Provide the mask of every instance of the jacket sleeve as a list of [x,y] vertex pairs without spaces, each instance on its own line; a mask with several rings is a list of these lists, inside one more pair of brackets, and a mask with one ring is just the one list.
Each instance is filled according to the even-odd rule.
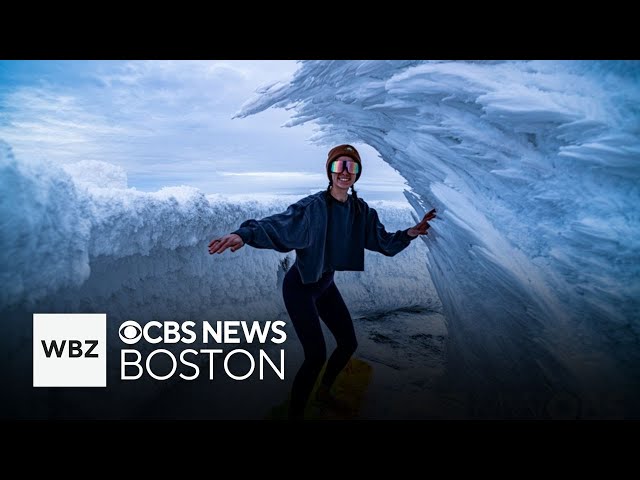
[[259,220],[251,219],[242,223],[239,229],[233,232],[241,237],[246,245],[262,249],[272,249],[284,253],[296,249],[306,248],[310,242],[309,220],[306,208],[297,203],[289,206],[285,212],[272,215]]
[[410,245],[411,241],[418,237],[412,237],[408,235],[407,230],[399,230],[392,234],[386,231],[384,225],[380,222],[377,211],[367,205],[365,208],[366,218],[365,243],[365,248],[374,251],[381,253],[387,256],[393,256],[400,252]]

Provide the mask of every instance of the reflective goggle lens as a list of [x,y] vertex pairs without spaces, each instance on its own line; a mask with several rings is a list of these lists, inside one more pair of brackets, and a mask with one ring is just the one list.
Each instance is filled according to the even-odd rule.
[[352,174],[356,174],[357,175],[360,171],[360,163],[353,161],[344,161],[334,160],[330,165],[330,171],[333,173],[340,173],[344,171],[345,165],[348,172]]

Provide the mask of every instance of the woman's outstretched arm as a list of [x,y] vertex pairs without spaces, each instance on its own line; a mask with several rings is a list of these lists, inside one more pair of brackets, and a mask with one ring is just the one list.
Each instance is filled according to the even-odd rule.
[[255,248],[270,249],[285,253],[295,249],[300,249],[308,246],[310,241],[309,222],[306,209],[300,202],[289,206],[285,212],[269,216],[259,220],[251,219],[242,223],[239,229],[222,237],[212,240],[209,246],[209,254],[222,253],[229,247],[233,253],[246,244]]
[[436,215],[434,209],[427,213],[420,223],[410,228],[403,230],[399,230],[392,234],[386,231],[385,226],[380,222],[376,209],[367,206],[366,210],[367,218],[367,225],[365,247],[366,249],[378,252],[388,256],[393,256],[405,249],[418,235],[426,234],[429,227],[428,221],[433,219]]

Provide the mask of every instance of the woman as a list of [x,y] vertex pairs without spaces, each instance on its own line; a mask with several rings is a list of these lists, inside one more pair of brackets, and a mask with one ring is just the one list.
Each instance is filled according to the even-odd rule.
[[[256,248],[273,249],[283,253],[296,249],[296,260],[285,276],[283,283],[284,302],[298,337],[304,349],[305,359],[294,380],[291,393],[289,415],[293,420],[302,418],[306,404],[326,358],[326,347],[320,324],[321,318],[336,338],[337,346],[329,360],[316,395],[318,400],[338,408],[342,406],[330,393],[331,386],[356,349],[357,343],[350,313],[334,281],[334,271],[364,271],[364,249],[376,251],[388,256],[394,256],[405,248],[419,235],[427,234],[428,221],[436,217],[435,208],[426,214],[422,221],[413,227],[390,234],[379,221],[377,212],[358,197],[354,187],[362,172],[362,163],[359,153],[352,145],[338,145],[329,151],[326,168],[329,184],[327,190],[310,195],[289,206],[285,212],[257,220],[253,219],[243,222],[238,230],[212,241],[209,245],[209,254],[222,253],[229,247],[233,253],[246,244]],[[350,187],[353,195],[347,194]]]

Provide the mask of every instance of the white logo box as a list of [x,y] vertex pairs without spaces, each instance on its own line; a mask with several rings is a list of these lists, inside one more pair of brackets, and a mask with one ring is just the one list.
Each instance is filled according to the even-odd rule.
[[106,314],[64,313],[35,313],[33,317],[33,387],[106,387]]

